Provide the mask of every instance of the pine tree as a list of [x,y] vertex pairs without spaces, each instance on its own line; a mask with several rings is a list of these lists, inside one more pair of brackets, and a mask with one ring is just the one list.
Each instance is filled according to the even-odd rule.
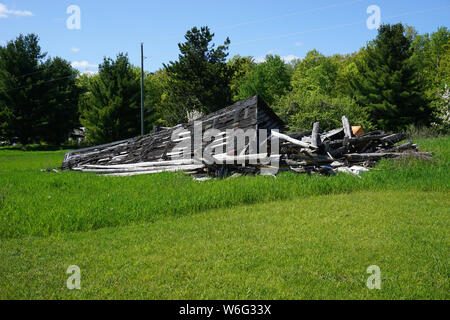
[[140,135],[140,89],[139,70],[134,68],[130,63],[127,55],[123,54],[119,54],[116,59],[106,58],[100,66],[98,75],[89,78],[88,92],[84,94],[80,100],[80,112],[81,116],[80,120],[82,124],[86,129],[88,143],[95,144],[107,143],[134,137]]
[[41,127],[38,133],[42,140],[54,145],[59,145],[67,140],[70,132],[75,128],[80,127],[78,108],[78,101],[81,90],[76,84],[78,72],[72,68],[69,62],[63,59],[57,57],[52,59],[48,59],[43,66],[45,71],[43,74],[45,83],[41,85],[42,95],[42,99],[46,101],[43,112],[41,116]]
[[0,47],[0,134],[11,140],[17,138],[24,145],[36,141],[43,124],[41,117],[46,102],[42,99],[42,89],[40,85],[45,81],[42,75],[44,71],[42,60],[47,54],[42,52],[38,43],[39,39],[36,35],[32,34],[25,36],[21,35],[14,40],[7,43],[5,47]]
[[169,123],[175,124],[186,120],[188,112],[195,111],[199,111],[203,113],[209,113],[222,108],[230,104],[231,100],[231,91],[229,86],[232,74],[226,63],[227,51],[231,40],[227,38],[223,45],[216,47],[211,43],[213,39],[214,35],[207,26],[200,29],[194,27],[185,34],[186,42],[178,44],[180,52],[178,61],[169,63],[169,65],[164,65],[168,75],[167,96],[164,101],[166,117]]
[[351,83],[355,89],[355,97],[358,103],[366,107],[373,121],[379,128],[387,130],[398,130],[412,124],[419,125],[427,125],[431,120],[431,111],[425,98],[423,85],[419,80],[417,67],[411,62],[411,38],[405,36],[405,30],[402,24],[394,25],[381,25],[377,38],[367,46],[364,59],[357,65],[361,76]]
[[0,134],[10,140],[17,139],[24,145],[34,142],[47,142],[54,145],[58,145],[67,140],[69,134],[78,124],[78,100],[79,92],[75,84],[77,75],[77,71],[72,68],[70,63],[60,58],[48,59],[44,61],[46,53],[42,53],[39,44],[39,38],[33,34],[25,36],[21,35],[14,40],[9,42],[5,47],[0,47]]

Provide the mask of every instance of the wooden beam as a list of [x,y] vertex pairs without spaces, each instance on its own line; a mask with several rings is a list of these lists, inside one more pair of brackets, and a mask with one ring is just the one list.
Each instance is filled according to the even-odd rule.
[[318,122],[314,123],[312,134],[311,136],[312,140],[311,146],[314,148],[318,148],[321,144],[320,131],[320,124],[321,123]]
[[345,116],[343,116],[342,119],[343,126],[345,135],[345,137],[350,138],[352,138],[353,132],[352,134],[352,129],[349,122],[348,118]]
[[278,137],[279,139],[284,140],[296,145],[300,146],[304,148],[309,148],[312,146],[309,144],[296,139],[290,137],[284,134],[274,131],[272,131],[272,136]]
[[200,169],[204,168],[204,165],[187,165],[183,166],[173,166],[153,168],[141,168],[137,167],[133,168],[115,169],[82,169],[78,171],[90,173],[107,174],[114,174],[137,173],[135,172],[144,173],[149,173],[147,174],[156,173],[166,172],[187,171],[191,171]]
[[151,162],[146,162],[129,164],[113,165],[104,165],[106,166],[98,165],[84,165],[80,167],[74,168],[74,170],[79,170],[80,168],[93,169],[115,169],[132,168],[137,167],[142,168],[151,167],[174,166],[185,165],[189,165],[194,163],[194,160],[190,159],[182,159],[180,160],[167,161]]

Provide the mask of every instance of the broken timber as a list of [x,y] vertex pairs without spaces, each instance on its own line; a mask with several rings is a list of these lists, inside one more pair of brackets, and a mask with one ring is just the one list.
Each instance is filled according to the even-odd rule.
[[[402,134],[388,134],[382,131],[375,131],[365,134],[361,132],[355,135],[347,117],[342,117],[342,127],[326,132],[320,132],[320,123],[314,123],[312,131],[284,134],[285,124],[259,97],[255,96],[213,113],[193,122],[179,125],[173,128],[161,128],[148,135],[66,153],[61,169],[102,174],[108,176],[125,176],[182,171],[204,179],[208,176],[221,178],[235,174],[272,174],[270,170],[303,173],[335,174],[339,172],[358,174],[365,171],[382,159],[387,158],[395,159],[409,157],[429,159],[433,154],[420,152],[412,142],[395,145],[407,138]],[[257,133],[261,129],[267,134],[261,141],[258,135],[246,135],[244,145],[240,149],[234,144],[236,131],[247,132],[252,130]],[[270,150],[274,139],[280,150]],[[200,141],[194,141],[200,133]],[[201,123],[200,130],[195,124]],[[231,141],[233,148],[228,149]],[[211,154],[210,158],[204,155]]]

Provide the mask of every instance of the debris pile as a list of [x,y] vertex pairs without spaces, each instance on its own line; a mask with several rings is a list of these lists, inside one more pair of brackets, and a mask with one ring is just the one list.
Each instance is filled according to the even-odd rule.
[[[402,134],[391,134],[380,131],[375,131],[365,134],[362,127],[351,127],[347,117],[342,117],[342,127],[331,131],[321,133],[320,123],[314,123],[312,131],[298,133],[284,134],[285,125],[259,97],[255,96],[209,115],[196,122],[158,130],[149,135],[67,153],[63,162],[62,169],[116,176],[125,176],[182,171],[192,175],[200,181],[214,177],[219,178],[247,174],[268,174],[273,175],[283,171],[292,171],[298,173],[331,175],[341,172],[357,175],[366,171],[382,159],[387,158],[395,159],[409,157],[431,158],[432,154],[419,152],[418,147],[411,142],[396,145],[407,137]],[[244,134],[241,144],[235,142],[237,133]]]
[[420,152],[417,146],[411,142],[396,145],[407,138],[404,134],[389,134],[382,131],[375,131],[364,134],[361,127],[351,127],[347,118],[343,116],[343,127],[324,133],[320,133],[320,123],[315,123],[312,132],[292,134],[280,138],[286,141],[281,144],[281,170],[285,169],[294,171],[298,173],[317,173],[329,175],[341,172],[358,175],[363,172],[369,171],[376,163],[385,158],[396,159],[411,157],[430,159],[433,154]]

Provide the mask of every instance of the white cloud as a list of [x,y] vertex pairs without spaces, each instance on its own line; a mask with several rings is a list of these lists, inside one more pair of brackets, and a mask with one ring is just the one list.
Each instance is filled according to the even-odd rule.
[[294,55],[286,55],[288,56],[284,56],[280,58],[286,63],[291,63],[296,60],[301,60],[301,58]]
[[33,16],[33,13],[30,11],[14,10],[8,9],[8,7],[2,3],[0,3],[0,18],[7,18],[11,15],[15,16],[19,16],[23,17],[28,16]]
[[[279,57],[286,63],[291,63],[296,60],[301,60],[301,58],[291,54],[291,55],[283,56]],[[266,58],[261,56],[262,57],[256,57],[255,56],[254,61],[259,64],[260,63],[264,63],[266,60]]]
[[84,74],[91,75],[98,73],[97,68],[98,70],[98,65],[96,64],[90,64],[88,61],[85,60],[81,61],[74,61],[70,64],[73,68],[77,69]]
[[94,71],[86,70],[81,74],[85,74],[89,76],[90,76],[98,74],[98,71]]
[[303,43],[301,42],[296,42],[295,45],[297,47],[303,46]]
[[254,58],[255,63],[262,63],[266,61],[265,57],[258,57]]
[[73,68],[80,69],[97,68],[98,68],[98,65],[94,64],[90,64],[88,61],[84,60],[82,61],[73,61],[71,65],[72,65]]
[[77,47],[72,47],[71,50],[72,52],[76,53],[80,52],[81,49]]

